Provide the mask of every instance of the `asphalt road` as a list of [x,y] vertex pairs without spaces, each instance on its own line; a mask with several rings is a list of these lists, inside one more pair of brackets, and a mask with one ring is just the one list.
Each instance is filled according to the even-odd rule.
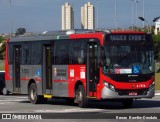
[[132,115],[137,116],[145,113],[149,116],[158,114],[160,117],[160,96],[155,96],[154,98],[150,99],[146,99],[136,100],[133,102],[133,106],[132,108],[124,109],[121,103],[105,102],[93,101],[95,102],[90,102],[90,104],[88,108],[80,108],[76,105],[68,105],[65,100],[61,99],[51,99],[45,104],[37,104],[35,105],[30,103],[28,100],[27,96],[18,96],[12,95],[6,96],[0,95],[0,112],[1,114],[6,113],[12,113],[12,114],[16,113],[23,114],[28,113],[41,114],[48,113],[49,118],[50,117],[52,116],[53,118],[52,114],[56,115],[57,118],[62,118],[63,120],[63,115],[67,115],[70,117],[78,116],[78,119],[82,117],[84,117],[85,119],[86,115],[90,118],[96,118],[96,116],[99,116],[99,118],[103,117],[103,115],[110,115],[111,113],[111,116],[116,115],[120,116],[123,115]]

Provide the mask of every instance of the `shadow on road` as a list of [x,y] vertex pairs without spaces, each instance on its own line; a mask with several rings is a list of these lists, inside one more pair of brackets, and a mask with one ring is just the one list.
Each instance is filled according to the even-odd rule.
[[[116,110],[121,109],[125,109],[122,104],[121,102],[117,102],[103,101],[93,101],[91,102],[90,100],[88,108],[104,109],[114,109]],[[157,100],[152,100],[144,99],[142,100],[134,100],[132,108],[155,108],[160,107],[160,99],[159,101]],[[45,104],[42,105],[56,105],[69,106],[73,106],[78,107],[78,105],[76,104],[71,104],[67,103],[65,99],[51,99]],[[28,103],[32,104],[28,101],[20,101],[20,103]]]
[[[89,107],[91,108],[106,109],[125,109],[122,104],[121,102],[106,102],[108,101],[104,102],[96,102],[98,101],[91,103]],[[160,101],[152,100],[134,100],[132,107],[133,108],[155,108],[159,107],[160,109]]]
[[149,108],[160,107],[160,100],[135,100],[133,106],[135,108]]

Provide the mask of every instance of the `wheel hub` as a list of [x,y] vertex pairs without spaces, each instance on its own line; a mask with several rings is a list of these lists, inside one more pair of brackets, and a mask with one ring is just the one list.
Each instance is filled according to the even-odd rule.
[[31,99],[34,100],[36,95],[36,93],[35,89],[32,89],[31,92]]

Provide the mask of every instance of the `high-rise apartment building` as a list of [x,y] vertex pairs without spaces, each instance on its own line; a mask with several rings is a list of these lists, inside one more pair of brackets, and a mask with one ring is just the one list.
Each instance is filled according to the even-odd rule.
[[91,4],[89,1],[87,4],[83,4],[85,5],[81,7],[81,23],[82,29],[94,29],[95,27],[95,7],[92,5]]
[[62,30],[65,30],[74,29],[74,14],[72,6],[68,3],[65,3],[62,7]]

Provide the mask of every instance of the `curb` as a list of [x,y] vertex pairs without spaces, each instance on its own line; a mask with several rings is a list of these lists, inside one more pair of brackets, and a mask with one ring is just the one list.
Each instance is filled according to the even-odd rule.
[[160,95],[160,90],[155,90],[155,95]]
[[156,97],[158,95],[160,95],[160,93],[155,93]]

